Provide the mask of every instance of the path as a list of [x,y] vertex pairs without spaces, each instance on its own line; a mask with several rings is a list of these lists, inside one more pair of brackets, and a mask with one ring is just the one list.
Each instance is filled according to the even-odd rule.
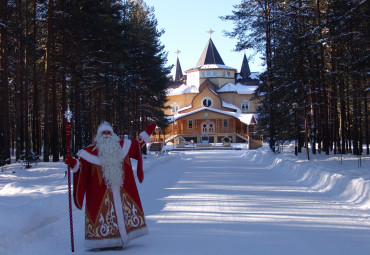
[[150,234],[132,242],[126,249],[130,254],[280,254],[288,255],[321,254],[370,254],[370,224],[363,215],[358,215],[358,211],[344,206],[323,193],[313,192],[307,187],[302,187],[295,181],[284,176],[266,162],[262,163],[245,159],[243,151],[218,152],[187,153],[153,169],[149,170],[143,185],[139,187],[149,228]]

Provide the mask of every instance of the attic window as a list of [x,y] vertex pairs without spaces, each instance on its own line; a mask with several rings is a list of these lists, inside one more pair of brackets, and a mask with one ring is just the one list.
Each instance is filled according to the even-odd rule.
[[213,104],[213,102],[211,98],[207,97],[206,97],[202,99],[202,105],[205,107],[211,107]]

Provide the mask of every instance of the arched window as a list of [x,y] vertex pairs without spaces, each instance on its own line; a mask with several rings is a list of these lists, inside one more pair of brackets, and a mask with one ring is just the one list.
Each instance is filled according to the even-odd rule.
[[213,121],[207,120],[201,123],[202,131],[204,133],[212,133],[216,132],[215,129],[215,125]]
[[207,126],[208,125],[204,123],[202,126],[202,132],[207,132],[208,131]]
[[214,128],[213,123],[210,123],[209,126],[209,131],[207,132],[214,132]]

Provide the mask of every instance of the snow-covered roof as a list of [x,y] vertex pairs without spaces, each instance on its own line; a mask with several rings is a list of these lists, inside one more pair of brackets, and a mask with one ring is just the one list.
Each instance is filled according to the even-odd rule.
[[190,69],[185,71],[186,72],[194,70],[209,69],[221,69],[236,70],[235,68],[228,66],[220,64],[206,64],[208,65],[204,65],[193,68]]
[[259,77],[259,72],[251,72],[250,76],[248,76],[252,79],[257,79],[258,81]]
[[233,109],[240,112],[241,111],[240,108],[239,108],[234,105],[230,103],[228,103],[221,99],[222,103],[222,107]]
[[174,89],[173,88],[169,89],[168,88],[166,93],[168,95],[166,96],[179,95],[190,93],[199,93],[199,90],[193,85],[189,85],[183,84],[179,87]]
[[258,87],[259,86],[251,86],[243,85],[239,83],[237,84],[227,83],[219,89],[218,88],[217,92],[235,92],[239,94],[253,94],[254,92]]
[[252,113],[241,113],[240,111],[234,112],[225,111],[214,108],[208,107],[197,108],[196,110],[180,114],[176,114],[172,116],[168,116],[167,118],[169,122],[172,122],[187,116],[203,111],[210,111],[226,115],[231,116],[238,119],[242,122],[249,125],[251,123],[253,116],[256,120],[258,114]]
[[201,66],[198,68],[203,69],[232,69],[234,70],[235,68],[220,64],[209,64]]

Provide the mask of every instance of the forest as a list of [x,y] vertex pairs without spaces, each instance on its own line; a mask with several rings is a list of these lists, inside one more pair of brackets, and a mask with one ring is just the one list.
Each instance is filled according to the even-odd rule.
[[301,152],[303,147],[308,160],[310,153],[351,153],[358,155],[364,153],[363,145],[367,145],[365,154],[369,154],[369,97],[370,93],[369,78],[369,7],[367,0],[287,0],[283,1],[273,0],[242,0],[240,4],[236,5],[232,14],[221,18],[234,23],[234,29],[226,33],[229,37],[238,39],[236,50],[254,49],[263,53],[266,64],[266,71],[260,76],[261,82],[255,96],[260,99],[259,120],[260,133],[268,137],[270,149],[277,151],[277,144],[282,140],[297,140],[296,151]]
[[166,66],[167,55],[159,39],[164,31],[158,30],[153,8],[148,7],[143,0],[110,1],[80,0],[0,0],[0,157],[2,165],[15,155],[16,159],[43,156],[42,161],[59,161],[60,156],[65,155],[65,129],[66,121],[64,114],[69,105],[73,115],[71,126],[71,153],[75,154],[78,150],[90,144],[98,126],[104,121],[110,122],[118,135],[125,135],[136,137],[137,133],[145,129],[145,124],[155,120],[160,127],[167,124],[162,109],[166,99],[165,90],[171,66]]
[[[160,40],[163,30],[158,30],[153,8],[147,6],[143,0],[106,1],[86,0],[0,0],[0,160],[2,165],[13,156],[18,159],[25,155],[43,155],[43,161],[58,161],[65,153],[65,112],[68,105],[73,113],[71,135],[71,153],[75,154],[79,149],[91,143],[98,125],[103,121],[110,121],[118,135],[126,134],[131,138],[144,129],[147,122],[156,121],[162,131],[167,124],[162,110],[166,99],[165,89],[172,66],[167,66],[167,55]],[[308,160],[311,153],[352,153],[356,155],[369,154],[369,94],[369,9],[367,0],[255,0],[241,0],[232,13],[220,18],[234,24],[234,30],[226,32],[227,36],[239,39],[235,49],[239,51],[253,49],[262,53],[266,64],[266,71],[260,75],[260,85],[255,94],[261,105],[258,111],[259,134],[268,140],[271,150],[277,152],[279,141],[296,140],[296,153],[305,152]]]

